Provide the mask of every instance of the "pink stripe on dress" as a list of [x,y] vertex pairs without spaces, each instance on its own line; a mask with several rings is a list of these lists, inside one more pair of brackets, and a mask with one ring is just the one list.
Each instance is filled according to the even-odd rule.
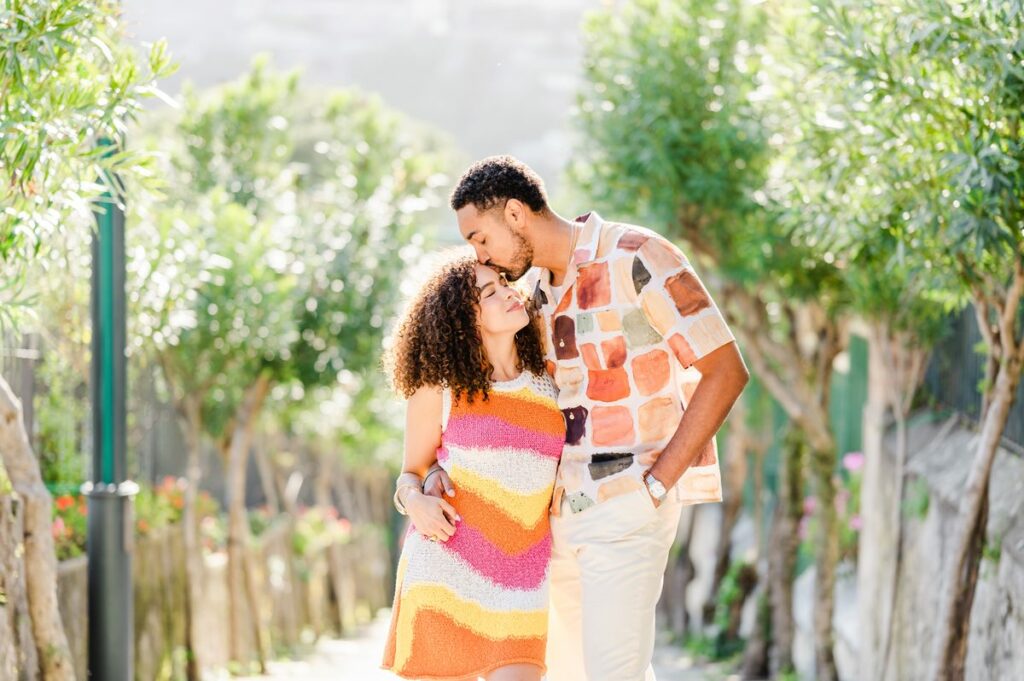
[[485,536],[475,529],[464,524],[460,524],[453,537],[443,544],[445,548],[461,558],[480,574],[490,579],[498,585],[518,589],[533,589],[538,587],[544,582],[551,553],[551,538],[550,534],[525,552],[516,556],[510,556],[487,540]]
[[512,425],[500,418],[468,414],[461,414],[457,416],[453,414],[444,433],[445,446],[469,446],[482,449],[487,448],[498,450],[507,448],[524,449],[533,449],[538,455],[557,460],[561,455],[561,449],[564,443],[564,436],[552,436]]

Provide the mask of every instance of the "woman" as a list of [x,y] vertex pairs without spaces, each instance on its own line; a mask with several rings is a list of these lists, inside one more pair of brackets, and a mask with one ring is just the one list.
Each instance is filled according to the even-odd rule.
[[[548,604],[547,573],[551,544],[548,510],[565,432],[564,419],[555,402],[556,389],[545,372],[538,331],[522,298],[499,274],[465,256],[443,265],[416,297],[395,331],[387,363],[396,390],[408,399],[403,475],[398,479],[395,504],[412,522],[399,564],[392,624],[382,666],[403,677],[419,679],[476,679],[481,676],[490,681],[539,681],[544,672]],[[447,500],[422,494],[423,478],[435,460],[449,475],[455,490]]]

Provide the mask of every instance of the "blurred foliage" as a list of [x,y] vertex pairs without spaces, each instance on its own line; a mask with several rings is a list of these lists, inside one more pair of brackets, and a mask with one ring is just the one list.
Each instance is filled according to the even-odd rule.
[[[179,396],[194,392],[204,396],[203,419],[211,435],[219,436],[237,408],[245,389],[264,372],[276,387],[271,397],[283,419],[290,424],[308,409],[321,410],[314,418],[321,427],[373,430],[375,413],[360,413],[358,420],[349,419],[355,393],[378,387],[377,366],[384,323],[394,312],[406,268],[418,258],[427,240],[424,214],[441,202],[440,189],[446,182],[444,149],[437,138],[383,106],[377,99],[352,90],[314,96],[302,90],[297,74],[278,74],[260,59],[243,78],[204,95],[187,90],[181,115],[150,134],[149,144],[169,159],[165,169],[170,179],[167,199],[138,207],[130,268],[139,285],[132,288],[140,350],[148,342],[161,358]],[[330,413],[337,421],[325,424],[322,405],[344,405]]]
[[[1021,3],[995,2],[804,0],[764,3],[741,0],[642,0],[591,14],[585,27],[585,87],[580,91],[577,123],[582,137],[570,174],[581,189],[619,217],[636,220],[682,241],[715,292],[746,290],[762,301],[772,338],[783,339],[791,333],[801,300],[819,307],[832,319],[859,317],[880,322],[892,332],[911,332],[911,341],[927,347],[948,327],[948,317],[968,300],[971,286],[989,296],[1005,287],[1024,248],[1022,138],[1020,127],[1024,89]],[[718,301],[728,312],[729,295]]]
[[107,179],[113,171],[143,187],[156,185],[150,170],[152,158],[133,150],[120,149],[108,156],[96,147],[99,139],[121,140],[128,122],[138,114],[146,97],[162,96],[154,83],[173,71],[164,42],[151,46],[146,63],[140,63],[137,51],[124,40],[117,2],[113,0],[11,0],[0,7],[0,237],[0,324],[7,323],[31,301],[23,289],[26,262],[36,257],[44,245],[68,230],[92,225],[90,201],[113,185]]
[[134,513],[137,533],[149,534],[162,528],[181,521],[184,505],[184,480],[167,476],[155,487],[142,486],[134,499]]
[[[963,296],[948,272],[910,255],[900,239],[908,205],[908,195],[896,191],[882,192],[898,185],[895,176],[905,172],[906,165],[894,148],[880,154],[859,144],[848,132],[863,107],[864,92],[854,88],[832,88],[834,75],[822,46],[827,30],[816,18],[817,12],[812,2],[792,0],[773,4],[769,11],[771,27],[764,49],[773,56],[761,73],[763,97],[761,108],[766,124],[772,128],[773,164],[763,191],[766,198],[778,211],[790,239],[808,245],[823,261],[835,265],[843,281],[845,311],[886,325],[891,331],[910,332],[915,342],[926,346],[934,343],[951,311],[963,302]],[[852,169],[868,156],[892,166],[890,178],[871,169],[860,175]]]
[[[167,476],[156,486],[141,485],[139,493],[133,499],[133,512],[136,534],[141,536],[150,535],[180,521],[184,504],[182,480]],[[88,505],[87,498],[78,491],[57,494],[54,499],[52,529],[58,560],[66,560],[86,553]],[[218,504],[207,492],[200,492],[197,502],[197,514],[203,524],[212,519],[216,523],[220,516]]]
[[86,498],[77,492],[58,495],[54,500],[53,508],[52,531],[57,559],[66,560],[84,554],[86,546],[87,516],[87,505]]
[[[836,497],[834,501],[838,518],[837,530],[839,535],[840,561],[855,564],[857,560],[857,545],[862,523],[860,508],[861,489],[862,483],[863,455],[859,452],[852,452],[843,455],[840,473],[835,476]],[[800,541],[798,560],[798,572],[812,565],[819,536],[817,526],[816,509],[819,502],[815,496],[807,496],[803,502],[803,514],[798,529]]]
[[[782,139],[765,103],[772,95],[764,76],[775,57],[767,52],[770,6],[745,0],[641,0],[590,15],[585,26],[584,72],[589,86],[581,90],[577,123],[582,139],[571,169],[571,178],[618,219],[635,220],[685,244],[683,248],[715,294],[726,286],[743,288],[759,299],[770,323],[763,331],[780,338],[790,334],[795,321],[789,307],[811,301],[832,318],[847,305],[848,291],[834,258],[825,258],[816,244],[798,238],[786,217],[787,206],[767,193],[771,174],[779,172],[776,147]],[[729,297],[720,296],[719,304],[728,307]],[[750,316],[733,312],[732,320]]]
[[1020,2],[951,2],[947,0],[906,0],[862,3],[845,0],[820,0],[813,5],[823,39],[819,47],[826,96],[835,100],[829,113],[844,139],[844,147],[825,159],[841,180],[862,188],[864,205],[872,203],[900,211],[898,218],[882,224],[895,231],[903,248],[930,268],[949,268],[969,283],[978,283],[988,274],[1004,281],[1015,258],[1024,250],[1024,209],[1020,194],[1024,181],[1024,139],[1020,129],[1024,108],[1024,8]]
[[581,90],[578,121],[584,138],[571,169],[572,177],[592,196],[600,196],[608,211],[616,210],[675,236],[685,206],[699,206],[716,225],[724,220],[737,221],[755,208],[750,193],[760,187],[767,163],[766,140],[751,101],[761,57],[756,48],[764,27],[760,11],[736,0],[686,0],[679,2],[640,0],[611,10],[591,13],[584,24],[585,50],[583,65],[587,87]]
[[76,487],[85,481],[87,458],[84,446],[86,421],[89,413],[86,392],[87,386],[83,379],[69,364],[65,355],[57,351],[43,352],[41,362],[37,363],[36,378],[35,410],[37,449],[43,479],[48,484],[59,488]]
[[330,544],[345,544],[351,539],[352,527],[349,520],[339,517],[336,510],[332,507],[317,507],[302,509],[296,521],[294,533],[292,537],[293,550],[297,555],[304,556],[310,555]]

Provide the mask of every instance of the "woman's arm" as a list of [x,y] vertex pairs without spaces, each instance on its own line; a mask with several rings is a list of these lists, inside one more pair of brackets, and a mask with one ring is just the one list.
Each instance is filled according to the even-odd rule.
[[441,388],[434,386],[422,386],[407,401],[403,472],[414,473],[422,478],[436,459],[436,452],[441,443],[442,393]]
[[[403,473],[412,473],[422,479],[436,459],[436,452],[441,443],[442,390],[434,386],[420,387],[409,399],[407,405],[403,468]],[[445,500],[425,495],[421,491],[408,487],[399,489],[399,502],[403,505],[417,530],[423,534],[443,541],[453,536],[458,516],[454,508]]]

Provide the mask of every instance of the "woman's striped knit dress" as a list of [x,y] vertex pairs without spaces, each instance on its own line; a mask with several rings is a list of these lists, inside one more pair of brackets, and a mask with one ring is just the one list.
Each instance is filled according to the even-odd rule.
[[544,668],[548,610],[547,573],[551,550],[549,506],[565,433],[564,418],[555,401],[556,390],[549,378],[524,371],[516,380],[494,383],[486,400],[452,402],[447,389],[438,461],[451,477],[457,495],[450,501],[461,517],[454,536],[445,543],[429,541],[413,529],[407,535],[399,565],[392,621],[383,666],[406,678],[437,679],[481,675],[508,664],[531,663]]

